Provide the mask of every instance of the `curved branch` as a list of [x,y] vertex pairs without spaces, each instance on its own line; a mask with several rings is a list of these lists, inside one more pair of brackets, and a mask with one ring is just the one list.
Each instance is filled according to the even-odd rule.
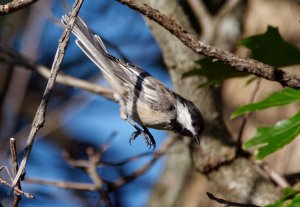
[[234,54],[217,48],[206,44],[202,42],[194,35],[186,31],[183,27],[178,24],[171,18],[163,14],[159,11],[151,7],[146,4],[139,1],[133,0],[117,0],[117,1],[130,7],[133,9],[138,11],[159,24],[173,34],[179,39],[187,46],[197,53],[205,56],[213,58],[215,60],[223,62],[229,65],[235,69],[239,71],[247,72],[266,79],[269,80],[279,82],[283,86],[299,89],[300,87],[300,77],[296,75],[288,73],[280,69],[249,58],[242,58]]

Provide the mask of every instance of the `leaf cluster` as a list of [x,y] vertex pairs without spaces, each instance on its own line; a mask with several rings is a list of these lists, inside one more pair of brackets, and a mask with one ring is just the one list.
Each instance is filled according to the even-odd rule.
[[265,206],[266,207],[299,207],[300,205],[300,192],[296,190],[289,188],[285,189],[285,190],[283,198],[282,198],[278,201],[276,203]]
[[[277,28],[269,26],[265,33],[242,39],[238,46],[242,47],[246,47],[251,50],[253,58],[270,65],[277,67],[282,67],[300,64],[300,49],[285,41],[281,36]],[[282,148],[295,139],[300,132],[300,111],[286,120],[281,120],[273,126],[268,127],[258,128],[256,134],[247,142],[243,146],[247,149],[253,147],[257,147],[256,156],[257,159],[262,159]],[[184,78],[192,76],[204,76],[208,79],[206,82],[199,85],[199,87],[209,86],[222,83],[226,79],[236,77],[242,77],[248,75],[247,73],[237,71],[222,62],[217,62],[210,58],[203,58],[197,62],[198,68],[188,72],[183,75]],[[280,106],[293,103],[300,101],[300,91],[290,88],[286,88],[274,93],[260,102],[248,104],[240,107],[231,115],[231,118],[236,118],[242,115],[260,110],[266,109],[271,107]]]

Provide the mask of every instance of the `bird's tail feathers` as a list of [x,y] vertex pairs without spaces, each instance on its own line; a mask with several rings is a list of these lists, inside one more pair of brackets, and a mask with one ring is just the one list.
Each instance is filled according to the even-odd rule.
[[[86,55],[107,75],[111,77],[112,73],[108,68],[111,68],[111,61],[108,60],[107,56],[108,52],[105,47],[103,42],[99,36],[95,34],[89,29],[85,23],[80,17],[76,17],[72,32],[76,37],[77,38],[76,42],[77,44]],[[70,17],[68,15],[64,15],[61,20],[64,25],[65,27],[69,21]]]

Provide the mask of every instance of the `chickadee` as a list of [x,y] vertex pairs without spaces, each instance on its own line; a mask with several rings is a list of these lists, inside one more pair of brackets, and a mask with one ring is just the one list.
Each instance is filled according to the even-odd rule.
[[[129,63],[119,59],[109,54],[104,45],[100,37],[92,32],[81,18],[77,17],[72,32],[77,38],[76,43],[81,49],[99,68],[102,72],[104,77],[110,84],[113,90],[115,99],[117,100],[120,106],[120,117],[130,123],[136,130],[128,141],[130,142],[140,135],[142,135],[149,146],[155,148],[156,143],[153,137],[146,127],[173,131],[182,135],[192,137],[199,143],[199,137],[204,128],[204,122],[201,113],[195,105],[190,101],[175,93],[169,89],[161,82],[143,70]],[[66,26],[70,17],[66,15],[62,17],[62,23]],[[135,122],[142,126],[143,130],[136,126]]]

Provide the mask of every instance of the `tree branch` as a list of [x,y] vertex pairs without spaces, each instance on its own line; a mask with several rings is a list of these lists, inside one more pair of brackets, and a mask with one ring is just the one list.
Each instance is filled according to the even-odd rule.
[[23,194],[24,195],[28,198],[33,198],[35,197],[31,194],[23,191],[17,187],[14,187],[14,189],[12,186],[11,184],[2,178],[0,176],[0,183],[5,185],[9,187],[13,188],[13,189],[13,190],[19,194]]
[[[35,71],[45,78],[47,79],[50,77],[51,73],[50,69],[42,65],[37,64],[29,59],[20,54],[17,53],[17,52],[7,48],[5,48],[0,45],[0,61],[3,61],[9,64],[22,65],[24,68]],[[91,83],[87,81],[79,79],[69,75],[64,74],[63,72],[59,72],[58,77],[57,75],[56,82],[58,83],[76,88],[79,88],[95,94],[101,95],[102,96],[113,101],[115,101],[112,90],[94,83]]]
[[[104,180],[97,171],[98,165],[102,165],[102,156],[105,151],[110,144],[110,143],[102,144],[99,150],[95,150],[91,148],[87,148],[88,160],[75,160],[71,158],[66,154],[65,158],[71,166],[78,168],[83,168],[85,172],[89,175],[93,183],[84,183],[64,181],[54,181],[35,179],[29,178],[24,181],[33,184],[39,184],[44,185],[55,186],[60,188],[77,190],[92,191],[98,191],[105,206],[110,206],[112,205],[109,199],[108,193],[109,193],[118,188],[119,188],[137,178],[141,175],[145,173],[158,159],[162,157],[173,144],[175,140],[173,139],[167,139],[160,149],[154,152],[151,152],[153,155],[152,159],[148,162],[141,168],[137,170],[131,174],[120,178],[115,181],[111,182]],[[132,160],[128,159],[128,160],[117,163],[114,165],[121,165],[134,160],[142,157],[148,154],[141,154],[143,155],[134,156]]]
[[127,175],[111,183],[108,183],[107,190],[109,192],[110,192],[134,180],[146,172],[152,167],[154,163],[162,157],[173,144],[174,144],[175,140],[173,137],[170,137],[170,138],[166,140],[160,148],[160,149],[154,152],[152,157],[151,160],[142,167],[137,170],[131,174],[129,175]]
[[14,188],[24,170],[25,170],[26,163],[31,151],[35,137],[40,128],[42,128],[45,121],[45,116],[47,105],[51,95],[55,82],[57,76],[60,69],[60,66],[64,56],[65,51],[69,41],[71,31],[76,17],[83,2],[83,0],[76,0],[73,6],[72,12],[70,16],[70,21],[67,26],[59,41],[59,43],[53,63],[51,70],[51,74],[48,81],[42,100],[38,108],[32,124],[32,127],[26,143],[24,154],[17,174],[14,179],[12,184],[12,188]]
[[[18,169],[18,164],[16,146],[16,139],[12,138],[10,138],[10,150],[12,162],[13,170],[14,177],[17,173]],[[14,194],[13,207],[18,207],[19,203],[21,199],[21,197],[19,193],[15,191]],[[19,180],[16,184],[16,187],[21,190],[22,190],[20,181]]]
[[0,5],[0,15],[6,15],[17,11],[27,7],[32,4],[39,0],[13,0],[13,1],[3,5]]
[[59,188],[76,190],[91,191],[95,191],[99,189],[99,188],[100,187],[95,184],[86,183],[82,183],[66,181],[55,181],[45,180],[30,178],[26,178],[24,181],[31,184],[45,185],[50,186],[54,186]]
[[165,28],[183,42],[187,46],[197,53],[214,59],[222,62],[229,65],[235,69],[239,71],[247,72],[255,75],[259,77],[262,77],[268,80],[279,82],[283,86],[299,89],[300,87],[300,77],[293,74],[287,73],[280,69],[249,58],[242,58],[234,54],[217,48],[206,44],[202,42],[194,35],[186,31],[183,27],[178,24],[171,18],[161,13],[157,10],[151,7],[146,4],[136,0],[116,0],[119,2],[128,6],[133,9],[138,11],[159,24]]
[[[224,198],[241,202],[251,202],[263,205],[273,202],[279,198],[279,189],[274,186],[272,182],[263,178],[257,171],[257,167],[245,157],[236,157],[236,142],[229,133],[223,121],[219,88],[203,88],[196,90],[190,90],[206,78],[200,77],[182,79],[182,73],[195,68],[196,64],[195,62],[201,58],[200,54],[183,44],[181,40],[177,38],[160,24],[150,20],[148,23],[156,40],[159,44],[166,64],[169,70],[175,91],[192,101],[196,104],[203,113],[203,116],[206,123],[206,128],[202,137],[201,145],[197,145],[189,144],[190,148],[180,154],[175,156],[171,155],[166,159],[164,171],[152,194],[149,202],[149,206],[155,206],[159,205],[168,206],[178,205],[183,206],[193,203],[205,205],[207,201],[203,200],[199,195],[203,195],[207,190],[206,188],[215,188]],[[178,5],[177,1],[167,0],[162,1],[152,0],[141,0],[152,7],[170,16],[183,25],[193,34],[195,34],[186,15],[182,12],[182,8]],[[231,41],[221,42],[214,40],[212,44],[219,45],[228,50],[239,36],[236,35]],[[240,20],[243,15],[239,12],[233,12],[236,14],[228,14],[231,19]],[[204,173],[204,177],[200,173],[212,168],[215,170],[208,173]],[[227,34],[221,29],[219,35],[227,37]],[[219,25],[221,27],[228,23],[221,21]],[[241,4],[239,8],[243,9],[245,4]],[[163,188],[165,193],[160,193]]]

